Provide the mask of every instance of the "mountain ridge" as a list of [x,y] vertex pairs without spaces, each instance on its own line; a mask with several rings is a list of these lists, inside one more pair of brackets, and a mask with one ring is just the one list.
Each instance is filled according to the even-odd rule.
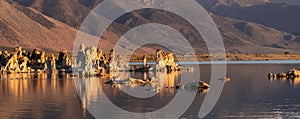
[[248,7],[256,5],[266,4],[272,2],[269,0],[197,0],[199,3],[204,4],[206,5],[204,6],[215,7],[222,6],[226,6],[230,7],[233,6]]
[[[217,3],[211,4],[211,0],[197,0],[203,7],[214,14],[235,19],[239,19],[247,21],[249,21],[261,24],[270,27],[274,28],[278,30],[290,33],[296,35],[300,36],[300,29],[299,31],[300,23],[300,15],[296,12],[300,10],[300,5],[296,4],[292,5],[285,3],[281,3],[267,2],[264,4],[253,4],[250,6],[244,7],[246,6],[231,6],[221,5]],[[229,0],[232,1],[234,0]]]
[[[23,13],[19,15],[23,10],[12,11],[17,14],[13,17],[20,16],[30,22],[31,26],[39,26],[37,27],[31,27],[27,26],[19,30],[17,25],[8,24],[10,20],[4,19],[0,19],[0,32],[2,30],[2,35],[0,34],[1,41],[6,42],[1,46],[8,46],[15,47],[11,44],[16,44],[28,47],[34,47],[52,50],[59,50],[63,47],[71,51],[77,32],[76,28],[80,27],[80,24],[85,17],[94,6],[103,0],[95,0],[83,1],[67,0],[63,2],[59,2],[56,0],[51,4],[40,6],[36,4],[46,4],[50,0],[33,0],[30,2],[26,2],[26,0],[14,0],[24,9],[31,9],[29,13],[36,14],[32,16],[42,16],[41,21],[45,18],[49,21],[54,23],[54,27],[47,28],[44,22],[39,23],[39,19],[34,19],[30,18],[30,14]],[[288,51],[294,53],[300,52],[299,49],[299,37],[288,33],[284,32],[252,22],[230,18],[226,18],[222,16],[211,14],[221,32],[225,43],[226,49],[228,53],[282,53]],[[198,35],[193,35],[189,36],[189,34],[194,33],[187,25],[176,21],[181,21],[183,20],[165,13],[167,12],[142,10],[138,12],[128,13],[114,23],[112,25],[105,33],[103,37],[105,43],[104,48],[111,48],[116,41],[120,38],[123,32],[140,24],[158,21],[166,23],[169,25],[173,25],[176,30],[187,29],[180,32],[190,37],[189,41],[197,47],[199,53],[206,53],[207,49],[204,41],[192,40],[196,38],[202,38]],[[51,47],[45,44],[56,44],[47,40],[47,38],[57,41],[61,46]],[[47,32],[48,36],[42,33],[35,35],[28,33],[29,31],[34,32],[38,32],[31,29],[37,29],[38,31]],[[54,13],[50,14],[45,14],[45,11],[49,10],[50,11],[58,7],[59,14]],[[64,8],[67,3],[71,3],[71,7]],[[2,13],[0,16],[9,16],[9,13]],[[11,7],[11,5],[2,1],[1,3],[6,5]],[[62,17],[60,16],[66,13],[69,17]],[[17,40],[13,43],[6,39]],[[8,8],[2,11],[11,11],[7,6]],[[75,20],[71,21],[74,17],[79,17]],[[17,20],[16,23],[23,21]],[[5,0],[10,2],[13,0]],[[14,39],[15,36],[18,39]],[[73,13],[78,12],[80,13]]]

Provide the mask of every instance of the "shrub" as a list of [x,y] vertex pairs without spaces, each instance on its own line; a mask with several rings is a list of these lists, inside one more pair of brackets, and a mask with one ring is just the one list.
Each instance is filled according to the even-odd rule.
[[284,52],[284,54],[288,55],[292,53],[289,52]]

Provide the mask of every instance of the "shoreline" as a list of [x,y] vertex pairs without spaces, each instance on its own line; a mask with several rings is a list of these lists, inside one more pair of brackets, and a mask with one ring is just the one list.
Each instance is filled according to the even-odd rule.
[[[300,60],[300,54],[291,54],[288,52],[285,54],[245,54],[241,54],[227,53],[226,56],[226,61],[259,61],[278,60]],[[180,54],[178,55],[174,54],[174,57],[176,62],[181,61],[196,61],[194,60],[201,61],[211,61],[211,56],[208,54],[189,55],[184,55]],[[143,57],[145,54],[140,53],[135,53],[131,56],[127,56],[130,57],[130,62],[143,62]],[[147,55],[147,61],[150,62],[155,62],[155,54],[146,54]],[[46,56],[51,56],[48,54],[57,54],[60,52],[54,51],[44,51],[46,52]],[[73,57],[71,52],[66,53],[71,57]],[[9,53],[14,52],[11,50],[7,50]],[[6,49],[2,50],[0,51],[6,51],[4,50]],[[30,51],[32,50],[27,50]]]
[[[226,54],[226,61],[273,61],[284,60],[282,61],[291,60],[300,60],[300,54]],[[175,58],[176,62],[181,61],[191,61],[192,58],[193,60],[192,61],[198,60],[196,61],[211,61],[211,56],[208,54],[201,54],[199,55],[184,55],[186,56],[180,55],[175,56]],[[134,54],[134,55],[130,57],[130,62],[142,62],[143,60],[143,54]],[[153,54],[149,54],[148,56],[147,54],[147,61],[150,62],[155,62],[155,57]]]

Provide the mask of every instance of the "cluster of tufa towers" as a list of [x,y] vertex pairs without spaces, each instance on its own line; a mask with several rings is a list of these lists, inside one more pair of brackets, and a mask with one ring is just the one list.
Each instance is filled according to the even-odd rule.
[[86,47],[83,43],[79,49],[77,55],[72,58],[69,56],[67,50],[63,50],[58,53],[52,53],[46,54],[46,52],[40,51],[36,49],[29,53],[21,47],[16,47],[13,53],[9,53],[8,51],[0,51],[0,68],[1,72],[13,73],[14,72],[18,73],[41,72],[51,72],[49,73],[60,71],[58,72],[81,73],[85,75],[98,75],[107,74],[112,71],[148,71],[152,70],[157,71],[175,71],[180,69],[179,65],[175,63],[174,54],[171,52],[165,54],[163,50],[159,49],[156,52],[156,64],[152,67],[147,64],[147,55],[144,55],[143,60],[143,65],[138,67],[134,66],[132,67],[129,66],[129,58],[125,56],[119,55],[116,56],[114,50],[110,50],[108,54],[104,54],[100,48],[92,47]]

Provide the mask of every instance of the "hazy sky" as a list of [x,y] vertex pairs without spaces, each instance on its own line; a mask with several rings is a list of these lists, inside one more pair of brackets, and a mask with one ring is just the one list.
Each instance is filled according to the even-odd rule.
[[300,4],[300,0],[271,0],[271,1],[283,3],[296,4]]

